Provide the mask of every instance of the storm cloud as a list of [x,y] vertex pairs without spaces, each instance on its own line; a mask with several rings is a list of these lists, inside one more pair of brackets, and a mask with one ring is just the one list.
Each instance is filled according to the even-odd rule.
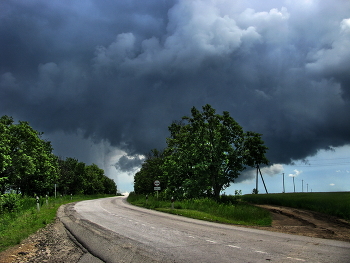
[[288,163],[314,155],[320,150],[350,144],[350,2],[345,0],[245,1],[186,0],[172,1],[149,0],[145,1],[111,1],[9,0],[0,2],[0,115],[7,114],[21,120],[27,120],[38,130],[50,133],[73,133],[79,131],[96,142],[105,141],[137,158],[122,157],[117,166],[123,170],[130,164],[132,170],[139,155],[144,155],[152,149],[165,147],[165,139],[168,135],[167,127],[175,120],[189,114],[192,106],[200,107],[208,103],[220,113],[226,111],[246,129],[262,133],[264,141],[269,148],[268,157],[272,163]]

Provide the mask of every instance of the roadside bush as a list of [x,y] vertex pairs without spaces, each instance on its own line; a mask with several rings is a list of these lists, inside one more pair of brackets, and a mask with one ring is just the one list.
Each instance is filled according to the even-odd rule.
[[13,192],[11,193],[9,193],[1,195],[0,203],[1,205],[1,211],[5,211],[12,212],[20,209],[21,203],[21,195]]
[[232,204],[231,205],[237,204],[241,199],[242,195],[242,191],[240,190],[235,190],[235,195],[227,195],[225,194],[221,195],[219,200],[217,201],[220,203],[226,204],[228,205]]

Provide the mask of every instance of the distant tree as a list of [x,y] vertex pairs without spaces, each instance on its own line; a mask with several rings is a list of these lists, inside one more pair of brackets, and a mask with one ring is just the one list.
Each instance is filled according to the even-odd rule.
[[79,162],[76,158],[67,157],[65,160],[59,159],[59,165],[60,171],[58,181],[58,191],[62,194],[116,194],[116,185],[113,179],[111,179],[104,175],[104,170],[99,168],[96,164],[88,165],[88,166],[83,162]]
[[24,195],[31,195],[35,194],[42,195],[53,193],[54,189],[54,184],[58,184],[58,191],[62,194],[91,194],[116,193],[116,185],[114,181],[104,175],[104,171],[94,164],[88,166],[74,158],[59,159],[52,153],[53,149],[50,142],[46,141],[41,138],[42,134],[31,127],[28,122],[21,121],[17,124],[14,124],[13,118],[5,115],[0,118],[0,193],[4,193],[7,189],[12,189],[16,190]]
[[146,157],[146,159],[142,165],[140,171],[135,174],[134,179],[134,190],[136,194],[148,194],[154,192],[154,186],[153,184],[155,180],[161,180],[161,188],[166,188],[166,180],[163,180],[163,173],[161,168],[164,160],[164,151],[160,151],[154,148]]
[[260,134],[255,132],[248,131],[245,135],[244,147],[245,151],[244,156],[245,164],[251,167],[255,167],[259,168],[260,164],[266,164],[266,166],[269,162],[265,155],[268,149],[269,148],[265,146]]
[[84,194],[84,187],[86,178],[85,171],[85,163],[81,162],[74,158],[68,157],[67,156],[66,160],[59,159],[59,165],[60,175],[57,182],[58,184],[58,191],[63,194]]
[[42,134],[31,127],[28,122],[20,121],[15,125],[12,118],[5,115],[0,120],[0,129],[2,133],[0,139],[0,183],[2,192],[8,187],[19,190],[23,194],[31,195],[35,193],[40,194],[44,194],[53,189],[53,184],[57,177],[58,169],[57,157],[52,152],[52,147],[50,142],[41,139]]
[[84,183],[85,183],[84,189],[84,193],[89,195],[103,193],[105,192],[104,183],[103,185],[104,179],[104,170],[99,168],[96,164],[92,164],[85,167],[85,179]]
[[113,179],[109,178],[106,176],[104,176],[103,184],[104,188],[104,193],[107,194],[116,194],[117,188],[116,184]]

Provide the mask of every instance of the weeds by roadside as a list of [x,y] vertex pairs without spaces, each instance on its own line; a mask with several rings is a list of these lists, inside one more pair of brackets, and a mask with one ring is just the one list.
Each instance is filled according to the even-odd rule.
[[[101,198],[111,196],[109,195],[101,195],[85,196],[62,196],[55,198],[51,197],[47,198],[42,198],[39,200],[40,206],[40,211],[37,210],[36,199],[31,197],[18,198],[13,196],[11,200],[15,200],[16,205],[8,209],[7,207],[3,207],[0,212],[0,252],[11,246],[18,244],[24,239],[41,228],[54,221],[58,209],[61,205],[74,202],[91,199]],[[5,202],[3,198],[1,205]]]
[[269,212],[261,208],[249,205],[239,202],[231,202],[219,203],[214,200],[208,198],[184,200],[174,202],[174,209],[172,209],[170,200],[166,200],[158,199],[154,196],[149,196],[146,200],[146,196],[142,195],[138,195],[131,193],[128,198],[128,202],[135,205],[160,211],[184,216],[204,220],[229,224],[252,225],[267,226],[271,225],[272,220]]

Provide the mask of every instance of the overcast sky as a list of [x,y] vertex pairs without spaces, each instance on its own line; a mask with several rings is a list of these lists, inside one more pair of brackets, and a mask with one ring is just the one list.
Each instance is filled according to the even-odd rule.
[[[227,110],[244,129],[262,133],[264,141],[269,148],[268,156],[272,166],[265,169],[268,179],[282,177],[282,172],[299,177],[305,175],[305,181],[312,181],[296,166],[306,164],[299,161],[319,158],[331,161],[332,172],[317,172],[317,177],[330,178],[330,182],[317,190],[329,190],[341,176],[348,184],[335,190],[350,190],[349,155],[350,131],[350,1],[346,0],[255,0],[187,0],[177,1],[165,0],[123,1],[101,0],[70,1],[66,0],[7,0],[0,2],[0,115],[11,115],[17,120],[25,120],[51,140],[57,155],[75,157],[84,162],[98,164],[105,169],[107,175],[115,179],[121,191],[132,191],[133,175],[142,161],[142,156],[154,148],[162,149],[169,134],[167,128],[171,122],[189,114],[192,106],[199,108],[208,103],[220,113]],[[252,190],[252,175],[245,173],[237,182]],[[344,162],[338,167],[335,163],[340,160]],[[310,162],[306,168],[314,166]]]

